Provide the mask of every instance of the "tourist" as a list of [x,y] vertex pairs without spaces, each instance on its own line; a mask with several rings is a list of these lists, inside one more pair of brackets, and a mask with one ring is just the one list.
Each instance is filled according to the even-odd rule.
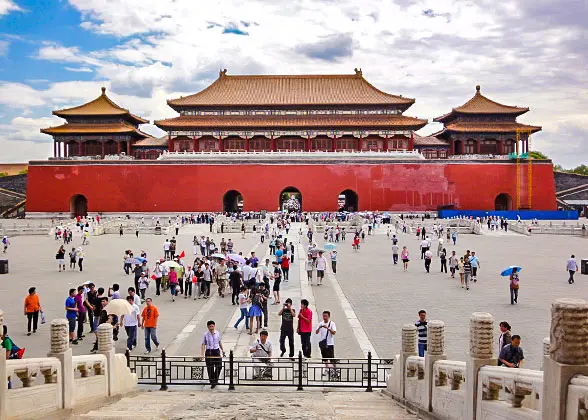
[[87,300],[88,304],[86,307],[87,311],[87,315],[88,321],[90,325],[90,333],[96,333],[96,328],[94,320],[95,320],[95,313],[97,306],[96,307],[97,302],[96,301],[98,294],[94,283],[89,283],[88,285],[89,289],[87,293]]
[[305,299],[301,299],[301,308],[298,315],[298,326],[297,331],[301,338],[301,345],[303,354],[305,358],[311,358],[311,352],[312,316],[312,311],[309,307],[309,302]]
[[147,297],[146,301],[146,305],[143,309],[141,315],[141,327],[145,332],[145,354],[149,354],[151,351],[151,339],[156,346],[156,352],[159,348],[159,342],[156,333],[157,325],[159,314],[158,310],[156,306],[152,304],[152,299]]
[[203,271],[203,292],[204,296],[203,297],[204,299],[208,299],[210,297],[210,293],[213,275],[212,269],[210,267],[210,263],[206,261],[205,266],[205,267]]
[[63,245],[61,245],[57,252],[56,257],[56,258],[58,265],[58,271],[61,272],[66,270],[65,261],[65,253],[66,253],[65,249]]
[[228,274],[228,269],[224,259],[220,259],[220,263],[216,266],[215,271],[215,275],[218,288],[218,295],[222,298],[224,298],[224,291],[225,291]]
[[455,274],[459,267],[459,261],[456,255],[456,251],[452,251],[452,253],[450,257],[449,258],[449,267],[451,274],[451,278],[454,278]]
[[164,254],[164,258],[167,260],[171,259],[170,256],[170,244],[169,239],[166,238],[166,239],[163,245]]
[[27,318],[27,336],[31,336],[31,326],[32,328],[32,334],[37,332],[39,313],[43,311],[42,310],[40,303],[39,297],[36,292],[36,287],[30,287],[27,295],[24,301],[24,313]]
[[76,251],[76,255],[78,259],[77,263],[78,263],[79,270],[80,272],[83,271],[83,267],[84,255],[85,257],[82,247],[78,247]]
[[75,337],[76,323],[78,310],[75,297],[76,295],[76,289],[73,288],[69,290],[69,296],[65,299],[66,319],[68,320],[69,330],[69,342],[75,345],[79,343]]
[[210,319],[207,323],[208,331],[204,333],[201,345],[201,357],[205,357],[209,381],[213,390],[218,385],[218,379],[222,370],[222,365],[221,350],[223,358],[225,355],[220,333],[215,330],[215,322]]
[[393,242],[392,247],[393,264],[396,265],[397,265],[399,256],[399,247],[397,243]]
[[161,292],[160,289],[161,289],[161,285],[163,274],[163,270],[160,261],[156,261],[155,268],[154,266],[153,276],[155,276],[156,288],[156,295],[159,296]]
[[279,263],[276,261],[273,262],[274,269],[273,276],[272,276],[274,281],[273,288],[272,288],[274,299],[274,303],[271,305],[276,305],[280,304],[280,288],[281,278],[282,272]]
[[330,311],[323,311],[322,315],[323,319],[319,324],[315,333],[320,334],[319,339],[319,346],[324,364],[330,370],[323,372],[323,376],[329,375],[329,379],[338,377],[335,368],[336,368],[335,361],[335,346],[334,337],[336,334],[336,325],[330,318]]
[[[499,343],[498,354],[500,354],[504,346],[511,344],[512,340],[510,332],[511,328],[511,327],[508,322],[504,321],[502,321],[499,325],[500,331],[501,333],[499,337]],[[499,359],[498,361],[498,365],[499,367],[502,363]]]
[[245,320],[245,329],[249,331],[249,315],[248,317],[249,312],[248,305],[247,289],[243,284],[239,290],[238,300],[240,309],[240,318],[236,322],[234,326],[235,329],[238,329],[238,326],[243,319]]
[[457,267],[459,273],[460,279],[461,287],[464,288],[464,258],[462,257],[460,257]]
[[519,288],[519,276],[517,270],[516,266],[515,269],[514,267],[510,276],[510,288],[511,306],[515,303],[517,303]]
[[77,289],[77,293],[74,297],[76,303],[77,311],[77,341],[83,340],[84,336],[83,331],[84,324],[86,317],[86,309],[87,299],[84,299],[84,286],[79,286]]
[[231,289],[232,293],[231,297],[232,305],[236,305],[240,303],[238,297],[240,289],[243,284],[242,280],[241,273],[238,269],[238,265],[234,263],[233,268],[229,276],[229,282]]
[[403,248],[401,252],[401,258],[403,262],[403,267],[404,271],[407,271],[408,267],[409,257],[409,253],[406,246],[403,246]]
[[136,346],[137,328],[140,323],[140,309],[138,305],[137,306],[134,300],[134,297],[129,295],[126,299],[128,303],[132,306],[132,312],[128,315],[122,315],[121,319],[120,326],[124,326],[125,330],[127,334],[127,343],[126,350],[130,352]]
[[143,271],[143,270],[141,266],[142,265],[136,264],[133,270],[134,276],[134,284],[135,290],[139,290],[139,280]]
[[140,277],[139,280],[139,290],[141,297],[140,299],[145,300],[146,296],[146,292],[149,285],[149,277],[147,277],[145,272],[142,272]]
[[200,242],[198,239],[198,238],[195,234],[193,237],[193,255],[197,255]]
[[283,274],[284,282],[288,282],[289,278],[290,257],[288,254],[291,254],[288,250],[287,254],[282,257],[282,260],[280,266],[281,269]]
[[305,269],[307,274],[308,284],[312,284],[313,277],[313,273],[315,266],[313,258],[312,260],[312,255],[313,254],[309,253],[306,260],[305,261]]
[[172,298],[172,302],[175,302],[175,297],[176,297],[178,293],[177,288],[179,283],[178,282],[178,274],[175,270],[175,269],[174,265],[170,267],[170,271],[168,274],[168,280],[170,288]]
[[69,254],[70,260],[70,269],[74,269],[76,268],[77,260],[77,255],[75,247],[72,247],[72,249]]
[[262,322],[263,320],[263,325],[266,329],[268,326],[268,303],[267,303],[270,297],[270,292],[265,283],[262,282],[259,286],[259,292],[261,295],[261,306],[263,317]]
[[505,345],[500,352],[498,359],[502,364],[509,368],[522,368],[524,360],[523,350],[520,346],[520,335],[513,335],[511,344]]
[[2,335],[0,337],[1,343],[1,347],[5,349],[5,359],[7,360],[18,359],[22,359],[25,350],[23,347],[22,349],[17,346],[7,334],[8,333],[8,329],[7,325],[3,325]]
[[474,283],[477,282],[477,271],[480,266],[480,262],[478,257],[476,255],[475,251],[472,251],[469,261],[471,265],[472,269],[472,279]]
[[447,272],[447,268],[446,249],[444,248],[442,248],[438,255],[440,257],[441,269],[441,273],[445,272],[446,274]]
[[572,254],[570,260],[569,258],[566,264],[566,270],[568,271],[569,275],[568,283],[573,285],[574,281],[574,275],[578,270],[578,265],[575,259],[575,255]]
[[9,248],[10,243],[7,236],[5,235],[2,240],[3,248],[3,253],[6,254],[7,252],[8,246]]
[[120,224],[119,231],[119,237],[122,237],[123,235],[123,226],[124,225]]
[[423,238],[420,244],[421,255],[421,259],[424,259],[425,252],[429,249],[429,241],[425,238]]
[[331,265],[331,269],[332,267],[333,274],[336,274],[337,262],[337,252],[336,250],[332,250],[330,253]]
[[256,286],[252,286],[250,294],[251,306],[249,310],[249,322],[250,330],[248,334],[251,335],[253,334],[253,328],[255,323],[256,331],[254,332],[258,333],[261,325],[261,317],[263,313],[262,308],[262,295]]
[[466,288],[466,290],[469,290],[469,285],[471,280],[472,272],[472,266],[470,260],[470,255],[466,254],[463,258],[463,275]]
[[419,319],[414,323],[417,329],[418,335],[418,354],[420,357],[424,357],[424,354],[427,350],[427,330],[426,311],[421,309],[418,313]]
[[294,332],[293,321],[295,317],[295,311],[292,307],[292,300],[289,298],[287,298],[283,307],[278,314],[281,318],[280,335],[279,343],[281,352],[280,357],[283,357],[286,351],[285,342],[286,338],[288,338],[289,346],[289,356],[290,358],[294,357]]
[[326,264],[327,264],[326,260],[323,255],[323,251],[319,251],[318,256],[315,263],[317,272],[317,284],[318,286],[322,285],[322,282],[324,278],[324,274],[326,269]]
[[252,360],[254,364],[262,364],[266,367],[254,367],[253,372],[253,379],[255,380],[263,378],[267,378],[271,379],[272,375],[270,364],[270,359],[272,356],[272,345],[268,338],[268,332],[264,330],[260,332],[260,337],[255,341],[249,349],[249,351],[252,356]]
[[456,245],[457,235],[457,231],[455,230],[454,229],[451,236],[453,243],[454,247]]
[[428,247],[424,254],[424,263],[426,272],[429,273],[430,271],[430,267],[432,259],[433,254],[431,250]]

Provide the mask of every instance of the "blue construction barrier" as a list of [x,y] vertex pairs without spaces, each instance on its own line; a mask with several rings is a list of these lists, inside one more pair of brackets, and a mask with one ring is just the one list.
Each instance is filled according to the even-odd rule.
[[533,219],[542,220],[578,220],[579,216],[578,211],[548,211],[532,210],[510,211],[494,211],[472,210],[461,210],[443,209],[438,211],[439,218],[470,217],[476,218],[477,217],[497,216],[511,220],[517,220],[517,215],[523,220],[529,220]]

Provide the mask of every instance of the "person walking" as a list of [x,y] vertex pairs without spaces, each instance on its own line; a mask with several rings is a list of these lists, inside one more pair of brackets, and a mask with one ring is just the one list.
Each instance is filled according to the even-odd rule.
[[245,329],[249,331],[249,315],[248,317],[249,312],[248,305],[247,288],[242,284],[239,291],[238,299],[240,310],[240,318],[236,322],[234,326],[235,329],[238,329],[238,326],[243,319],[245,320]]
[[212,270],[209,263],[205,262],[205,267],[203,271],[203,292],[204,296],[203,297],[204,299],[208,299],[210,297],[210,293],[213,275]]
[[3,248],[3,253],[6,254],[7,252],[7,250],[10,245],[10,243],[7,236],[5,235],[2,240]]
[[260,364],[265,366],[261,367],[253,367],[253,375],[252,379],[255,380],[265,378],[271,379],[272,375],[271,367],[272,345],[268,338],[268,332],[264,330],[260,334],[259,338],[255,341],[249,349],[250,355],[251,353],[253,363],[257,365]]
[[68,321],[69,331],[69,342],[75,345],[79,343],[75,337],[77,314],[78,310],[75,297],[76,295],[76,289],[72,288],[73,289],[69,289],[69,295],[66,299],[65,304],[66,313],[66,317]]
[[292,307],[292,300],[289,298],[287,298],[283,307],[278,314],[281,318],[280,337],[279,341],[280,345],[280,350],[281,352],[280,357],[283,357],[286,352],[285,340],[288,339],[289,347],[289,357],[292,358],[294,357],[294,332],[293,321],[296,315],[295,311]]
[[262,295],[257,286],[253,286],[250,293],[251,305],[249,312],[249,323],[250,329],[248,334],[251,335],[253,334],[253,328],[255,323],[256,331],[254,332],[258,333],[261,326],[261,317],[263,313],[262,306]]
[[406,246],[403,246],[403,248],[401,252],[401,258],[403,263],[403,267],[404,271],[407,271],[408,267],[409,257],[409,253]]
[[574,281],[574,275],[578,270],[578,265],[575,259],[575,255],[573,254],[572,254],[570,260],[569,258],[566,264],[566,270],[568,271],[569,275],[568,283],[573,285]]
[[301,338],[301,345],[303,354],[305,358],[311,358],[311,352],[312,348],[311,345],[312,323],[312,311],[309,307],[309,302],[305,299],[301,299],[301,308],[298,315],[298,326],[297,331]]
[[479,266],[480,268],[480,263],[479,259],[476,255],[475,251],[472,251],[471,255],[469,259],[472,269],[472,279],[475,284],[477,281],[477,273]]
[[424,357],[424,354],[427,350],[427,325],[428,323],[426,319],[426,311],[421,309],[418,313],[419,319],[414,323],[417,329],[418,335],[418,353],[419,357]]
[[517,268],[513,268],[512,272],[510,276],[510,289],[511,305],[513,305],[519,302],[517,302],[518,298],[519,286],[519,276],[517,270]]
[[433,254],[432,252],[428,247],[424,254],[424,261],[425,269],[427,273],[430,273],[430,267],[432,260]]
[[393,264],[396,265],[397,265],[399,257],[399,248],[398,244],[393,242],[392,247]]
[[58,270],[59,272],[66,271],[65,259],[65,255],[66,251],[63,245],[61,245],[56,254],[56,258],[58,265]]
[[72,247],[72,249],[69,254],[70,260],[70,269],[74,270],[76,268],[77,260],[77,255],[75,247]]
[[283,275],[284,282],[288,282],[289,278],[290,258],[286,255],[285,254],[282,258],[281,264],[281,268]]
[[140,309],[134,301],[134,297],[130,295],[126,297],[127,302],[132,306],[132,312],[128,315],[122,315],[120,323],[120,326],[124,326],[124,328],[127,334],[127,344],[126,349],[130,352],[136,346],[137,328],[140,323]]
[[36,292],[36,288],[31,286],[28,290],[28,294],[24,301],[24,313],[27,318],[27,336],[31,336],[31,326],[32,328],[32,334],[37,332],[39,313],[43,311],[42,310],[40,303],[39,297]]
[[464,288],[464,258],[462,257],[460,257],[457,268],[459,273],[460,279],[461,287]]
[[466,286],[466,290],[469,290],[469,285],[471,281],[472,273],[472,266],[470,261],[470,257],[466,254],[463,258],[463,263],[464,281]]
[[315,333],[320,334],[319,339],[319,346],[322,358],[327,370],[323,372],[323,376],[329,376],[329,380],[338,378],[339,376],[336,370],[335,357],[335,344],[334,337],[336,334],[336,325],[330,318],[330,311],[323,311],[322,320],[319,324]]
[[175,270],[174,266],[170,267],[170,271],[168,274],[168,280],[170,288],[172,298],[172,302],[175,302],[175,297],[176,297],[178,293],[177,288],[179,283],[178,282],[178,274]]
[[332,250],[330,253],[331,265],[331,267],[334,275],[337,271],[337,252],[336,250]]
[[218,295],[222,298],[224,298],[224,293],[226,286],[228,274],[228,269],[224,259],[220,259],[220,264],[218,264],[215,269],[215,275],[218,288]]
[[205,358],[209,380],[211,385],[211,389],[213,389],[217,386],[219,377],[222,370],[222,365],[221,350],[223,358],[225,354],[221,338],[221,334],[217,331],[215,331],[215,322],[210,319],[207,323],[208,330],[204,333],[201,345],[201,357]]
[[520,341],[521,339],[519,335],[513,335],[511,343],[504,346],[499,354],[498,361],[504,365],[509,368],[522,368],[524,360],[524,356],[522,348],[520,346]]
[[443,249],[439,252],[439,256],[441,264],[441,273],[443,273],[443,272],[447,273],[447,265],[446,250],[445,248],[441,248]]
[[163,270],[159,261],[156,261],[156,263],[153,272],[154,277],[155,275],[156,289],[156,296],[159,296],[161,293],[161,283],[163,275]]
[[240,289],[243,284],[241,275],[242,273],[238,269],[238,265],[234,264],[231,271],[229,275],[229,283],[232,291],[231,296],[232,305],[239,305],[239,300],[238,296],[240,292]]
[[312,285],[314,266],[315,268],[314,262],[312,258],[312,254],[309,253],[306,260],[305,261],[305,269],[307,274],[308,284]]
[[157,325],[159,314],[158,308],[152,304],[152,298],[146,298],[146,305],[143,309],[141,315],[141,327],[145,332],[145,354],[149,354],[151,351],[151,339],[156,346],[156,352],[159,348],[159,342],[156,335]]
[[84,286],[79,286],[77,289],[77,293],[74,297],[76,303],[77,311],[77,340],[79,341],[86,337],[83,333],[84,325],[86,315],[86,308],[84,304],[88,300],[84,299]]
[[322,251],[318,251],[318,256],[315,262],[317,273],[317,285],[321,287],[323,281],[327,263]]
[[273,291],[274,303],[271,305],[277,305],[281,303],[280,300],[280,288],[281,278],[282,272],[279,263],[275,261],[272,263],[274,267],[273,278],[274,282],[272,290]]
[[449,259],[448,264],[449,262],[449,267],[451,274],[451,278],[455,278],[455,273],[458,269],[459,263],[459,261],[456,255],[456,251],[452,251],[452,253]]

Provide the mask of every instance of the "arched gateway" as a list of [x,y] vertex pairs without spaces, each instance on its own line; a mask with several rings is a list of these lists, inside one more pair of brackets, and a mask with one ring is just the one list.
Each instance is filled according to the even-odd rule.
[[87,216],[88,210],[88,203],[87,198],[83,195],[79,194],[71,197],[70,200],[70,212],[73,218],[78,216],[83,217]]
[[227,212],[231,213],[243,211],[243,197],[241,193],[235,190],[230,190],[225,193],[223,197],[223,212]]
[[338,197],[338,211],[343,211],[354,212],[358,211],[358,194],[352,190],[348,189],[341,192]]
[[495,210],[500,211],[505,211],[512,210],[512,199],[510,195],[505,193],[500,193],[495,199]]
[[289,186],[282,190],[279,197],[279,210],[285,210],[291,212],[295,212],[302,211],[302,195],[300,191],[295,187]]

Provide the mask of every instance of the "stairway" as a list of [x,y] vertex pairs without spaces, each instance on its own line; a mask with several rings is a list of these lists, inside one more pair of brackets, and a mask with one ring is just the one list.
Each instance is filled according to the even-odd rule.
[[215,390],[196,388],[178,391],[144,391],[85,414],[77,414],[73,418],[77,420],[150,419],[198,419],[205,418],[210,420],[249,419],[289,419],[352,420],[362,419],[379,420],[413,420],[418,418],[380,392],[367,393],[363,390],[326,391],[319,389],[308,391],[297,391],[291,388],[272,387],[263,389],[250,387],[231,391],[220,389]]

